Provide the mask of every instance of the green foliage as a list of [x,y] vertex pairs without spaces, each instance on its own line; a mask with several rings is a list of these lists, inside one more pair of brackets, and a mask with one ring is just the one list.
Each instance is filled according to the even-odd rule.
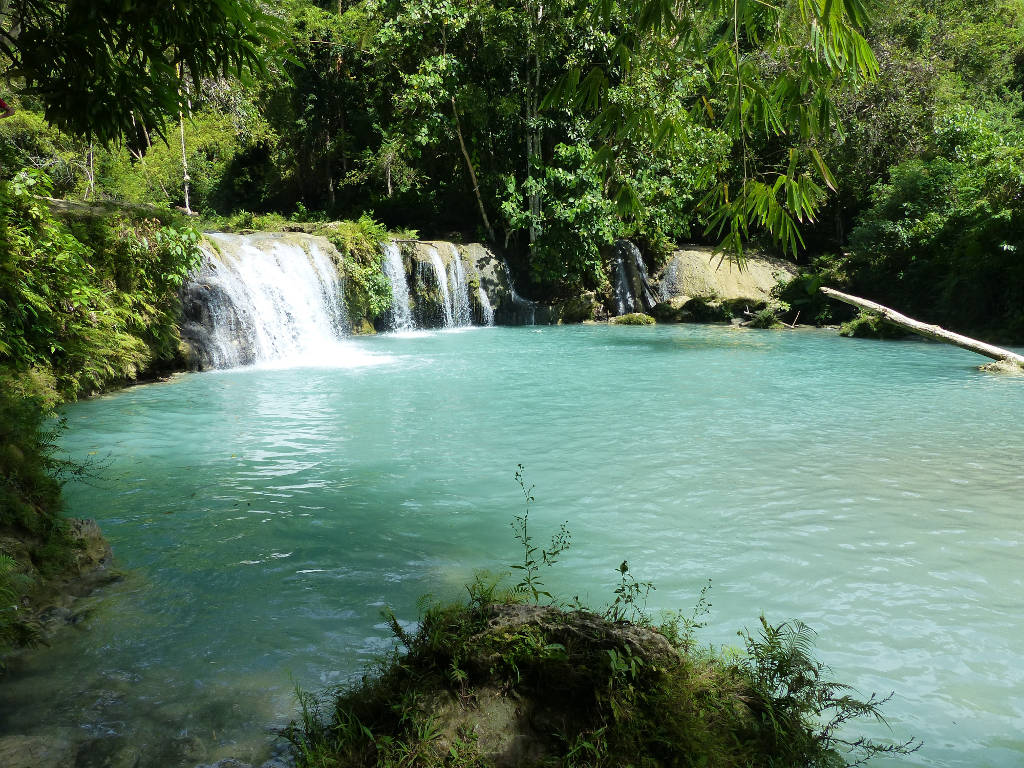
[[[81,474],[85,469],[62,458],[57,454],[57,439],[64,422],[53,416],[51,410],[57,399],[52,378],[39,371],[17,374],[0,366],[0,539],[3,543],[0,547],[0,656],[8,647],[33,644],[40,638],[40,628],[31,611],[25,609],[21,601],[36,585],[31,572],[45,577],[59,574],[71,564],[72,546],[62,515],[61,485],[68,476]],[[2,547],[14,545],[14,550],[4,551]]]
[[388,238],[386,227],[375,221],[370,214],[364,214],[356,221],[335,222],[317,231],[333,243],[341,257],[338,267],[345,283],[345,299],[349,317],[356,325],[355,332],[373,332],[373,323],[390,309],[392,296],[390,283],[383,271],[383,254],[381,246]]
[[552,595],[543,589],[544,584],[540,577],[540,566],[550,567],[558,561],[558,557],[571,547],[571,535],[567,527],[567,523],[563,523],[553,536],[549,547],[540,550],[533,543],[533,538],[528,529],[530,506],[535,500],[532,494],[533,486],[527,487],[525,483],[524,468],[520,463],[515,474],[515,478],[523,493],[525,510],[522,515],[515,515],[511,524],[515,538],[523,548],[523,562],[510,565],[513,570],[519,571],[520,580],[512,589],[514,594],[520,594],[538,602],[541,596],[553,600]]
[[758,329],[775,329],[784,327],[779,318],[781,309],[775,305],[767,305],[752,314],[749,320],[743,324],[747,327]]
[[41,103],[47,120],[62,129],[106,142],[135,133],[139,124],[158,129],[165,126],[169,117],[176,117],[184,102],[186,88],[201,89],[203,79],[250,70],[258,74],[267,72],[263,45],[280,37],[279,23],[247,0],[197,0],[184,5],[158,2],[126,5],[119,0],[10,0],[4,3],[4,17],[0,32],[0,53],[25,83],[25,90]]
[[[21,572],[17,561],[5,554],[0,553],[0,653],[8,647],[31,645],[38,641],[39,635],[38,623],[27,615],[21,601],[32,585],[32,580]],[[3,661],[0,657],[0,673],[4,668]]]
[[840,729],[851,720],[866,717],[886,723],[880,709],[893,695],[881,697],[873,693],[866,699],[856,698],[850,686],[830,680],[827,667],[813,657],[815,633],[802,622],[796,621],[772,625],[761,616],[758,636],[742,631],[746,652],[742,665],[763,707],[759,713],[767,750],[778,756],[779,764],[790,765],[827,766],[847,763],[838,756],[844,753],[860,764],[875,756],[890,754],[909,754],[920,748],[921,743],[913,739],[892,744],[880,744],[862,737],[850,739]]
[[15,530],[46,541],[62,532],[60,488],[63,477],[72,467],[56,456],[56,440],[63,424],[50,415],[49,406],[54,397],[45,390],[47,382],[43,381],[40,387],[27,378],[19,379],[10,370],[0,370],[0,530]]
[[[191,115],[183,124],[189,180],[190,205],[193,209],[206,213],[227,210],[260,201],[271,193],[270,187],[276,179],[254,179],[252,172],[241,171],[239,167],[263,148],[272,146],[277,138],[262,117],[243,110],[231,112],[219,105],[210,105]],[[125,145],[98,151],[96,161],[97,195],[133,203],[159,202],[177,206],[185,204],[181,145],[176,141],[166,142],[156,141],[142,153],[133,153]]]
[[81,143],[47,123],[40,113],[18,108],[13,117],[0,121],[0,180],[9,181],[21,168],[45,169],[52,182],[52,193],[61,196],[77,191],[81,186],[87,164],[86,154]]
[[624,560],[616,570],[620,575],[620,582],[614,590],[615,598],[605,613],[605,618],[614,622],[629,621],[639,625],[645,625],[651,623],[646,613],[646,601],[651,591],[655,589],[654,585],[650,582],[639,582],[630,571],[628,561]]
[[904,338],[908,335],[906,331],[885,321],[877,314],[865,311],[861,311],[855,318],[842,324],[839,330],[839,335],[847,337],[883,339],[891,339]]
[[173,359],[177,352],[177,289],[199,262],[198,232],[162,226],[158,221],[123,218],[87,219],[69,225],[57,219],[47,204],[34,195],[50,191],[50,181],[42,172],[25,170],[9,182],[0,182],[0,363],[22,370],[37,367],[54,371],[59,390],[65,398],[100,389],[112,383],[134,379],[156,361]]
[[284,227],[289,223],[287,218],[279,214],[274,213],[266,214],[255,214],[250,211],[241,210],[227,216],[206,214],[203,218],[203,228],[210,231],[237,232],[249,230],[260,231],[283,231]]
[[[646,141],[657,147],[674,143],[683,134],[684,124],[676,115],[660,113],[652,107],[620,104],[608,96],[613,84],[680,52],[698,71],[698,85],[690,99],[689,117],[731,136],[736,159],[730,176],[715,182],[713,167],[707,167],[710,190],[701,202],[708,215],[708,231],[722,237],[721,247],[742,258],[744,244],[760,226],[785,250],[794,254],[803,242],[797,225],[814,221],[824,195],[821,184],[834,189],[835,181],[815,144],[833,128],[835,92],[874,77],[878,65],[860,30],[867,20],[866,7],[861,1],[799,0],[772,5],[748,0],[724,0],[690,5],[635,0],[625,3],[626,11],[638,20],[637,27],[618,37],[615,64],[594,67],[588,74],[581,68],[571,69],[548,100],[551,104],[568,95],[574,104],[590,109],[595,129],[607,142],[599,157],[608,168],[615,163],[623,143]],[[623,180],[614,196],[623,210],[642,209],[630,180]],[[602,2],[595,13],[606,19],[613,17],[618,5]],[[773,152],[755,151],[769,145]]]
[[1024,338],[1024,265],[1019,252],[1024,248],[1024,210],[1019,193],[1024,180],[1024,132],[1000,122],[988,114],[959,110],[941,121],[936,139],[937,154],[929,159],[913,159],[892,168],[890,182],[877,184],[872,191],[872,203],[851,235],[851,253],[841,266],[849,276],[848,289],[896,307],[910,315],[965,331],[1012,339]]

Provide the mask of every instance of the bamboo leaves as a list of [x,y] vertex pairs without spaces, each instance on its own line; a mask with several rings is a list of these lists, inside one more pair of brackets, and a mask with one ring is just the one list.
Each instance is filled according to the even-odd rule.
[[[720,0],[674,3],[663,0],[627,0],[625,7],[634,25],[633,31],[620,37],[615,48],[629,47],[630,55],[618,54],[616,66],[596,67],[583,79],[577,71],[565,76],[544,103],[548,106],[570,98],[576,108],[590,112],[592,136],[604,147],[594,155],[611,178],[617,147],[643,140],[661,148],[684,132],[679,117],[607,103],[609,91],[631,80],[633,68],[655,68],[669,55],[680,57],[703,71],[703,85],[691,95],[689,117],[695,123],[726,132],[733,140],[734,172],[714,181],[703,200],[708,232],[721,236],[721,247],[742,259],[743,242],[759,230],[767,232],[783,251],[794,255],[803,244],[798,225],[813,221],[827,189],[836,190],[836,180],[816,146],[838,127],[832,101],[838,90],[855,87],[876,75],[878,64],[860,29],[868,18],[864,0]],[[608,191],[624,211],[638,203],[625,179],[612,182]],[[603,3],[595,12],[609,20],[615,9]]]

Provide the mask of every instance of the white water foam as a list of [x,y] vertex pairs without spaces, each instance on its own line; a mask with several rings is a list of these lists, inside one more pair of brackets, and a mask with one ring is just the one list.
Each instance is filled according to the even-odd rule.
[[331,255],[313,238],[299,241],[266,235],[238,235],[217,233],[205,235],[212,245],[205,246],[206,257],[198,279],[205,289],[205,300],[209,313],[206,350],[211,368],[231,368],[246,365],[264,367],[354,367],[387,362],[345,339],[350,326],[344,310],[343,286]]
[[395,332],[411,331],[415,326],[409,301],[409,292],[400,249],[397,243],[390,242],[383,245],[384,257],[383,268],[391,286],[392,299],[390,325],[391,330]]
[[455,324],[452,303],[447,277],[444,265],[439,253],[435,247],[431,246],[428,249],[430,260],[441,294],[443,306],[444,320],[444,328],[452,328]]

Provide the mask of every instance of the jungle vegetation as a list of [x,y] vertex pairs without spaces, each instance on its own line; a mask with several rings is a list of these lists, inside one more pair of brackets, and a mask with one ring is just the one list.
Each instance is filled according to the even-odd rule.
[[[273,213],[300,219],[354,219],[368,212],[390,228],[416,228],[425,236],[488,240],[503,249],[536,298],[555,299],[600,286],[606,274],[602,250],[617,237],[635,238],[654,265],[680,241],[706,241],[740,254],[745,243],[781,251],[806,267],[807,280],[790,295],[808,319],[829,320],[828,309],[810,298],[816,285],[827,280],[929,320],[1011,341],[1023,337],[1018,249],[1021,238],[1021,92],[1024,75],[1024,4],[1019,0],[879,0],[669,3],[663,0],[438,2],[419,0],[287,0],[268,16],[237,0],[229,18],[217,18],[214,3],[189,4],[195,11],[171,24],[161,4],[101,34],[132,47],[144,23],[166,31],[131,59],[93,62],[107,91],[130,95],[115,102],[73,79],[62,96],[55,61],[48,81],[26,50],[0,46],[0,68],[7,67],[15,116],[0,123],[0,165],[6,182],[26,166],[46,171],[58,196],[183,207],[211,217]],[[15,8],[47,8],[54,18],[39,27],[89,47],[94,24],[72,25],[84,2],[10,1],[4,26],[9,28]],[[198,51],[181,44],[188,34],[208,46]]]

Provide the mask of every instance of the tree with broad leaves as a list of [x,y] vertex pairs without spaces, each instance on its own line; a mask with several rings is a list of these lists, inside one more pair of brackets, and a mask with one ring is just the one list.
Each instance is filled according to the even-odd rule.
[[135,132],[140,125],[160,131],[181,111],[187,83],[197,90],[203,78],[224,74],[265,73],[264,49],[267,43],[281,38],[279,22],[248,0],[0,0],[0,67],[9,82],[17,80],[24,94],[39,101],[47,120],[66,131],[105,143]]
[[[607,18],[624,10],[637,22],[616,41],[614,58],[587,71],[571,68],[545,101],[545,107],[568,102],[591,113],[593,132],[601,144],[596,157],[610,177],[623,147],[640,138],[662,145],[671,144],[681,132],[677,121],[652,109],[633,110],[607,98],[613,86],[666,58],[666,51],[682,52],[687,61],[703,63],[706,88],[692,99],[690,117],[721,129],[734,139],[734,175],[716,180],[702,203],[710,233],[720,236],[722,249],[742,258],[744,243],[757,228],[766,231],[784,251],[794,254],[802,244],[799,224],[814,221],[827,187],[835,190],[835,181],[820,152],[821,142],[839,127],[834,102],[837,93],[875,77],[878,64],[861,31],[868,19],[868,0],[603,0],[593,6],[592,14]],[[637,211],[638,201],[628,178],[616,184],[613,193],[623,212]]]

